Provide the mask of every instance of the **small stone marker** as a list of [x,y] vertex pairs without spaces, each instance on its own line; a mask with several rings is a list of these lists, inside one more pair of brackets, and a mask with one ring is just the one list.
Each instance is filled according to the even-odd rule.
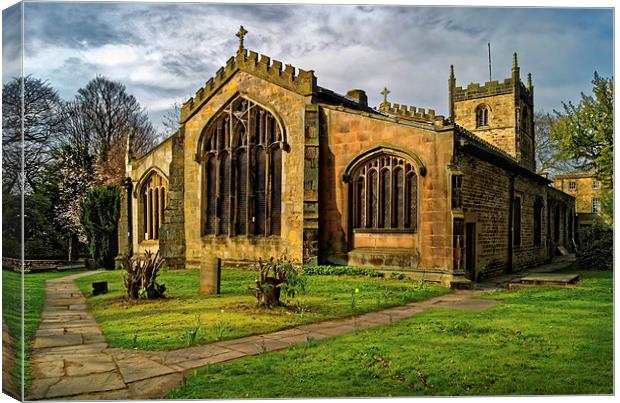
[[108,291],[108,285],[107,281],[97,281],[92,283],[93,290],[92,291],[92,295],[94,296],[102,294],[106,294]]
[[220,294],[221,263],[221,258],[206,258],[201,262],[200,273],[200,292],[207,294]]

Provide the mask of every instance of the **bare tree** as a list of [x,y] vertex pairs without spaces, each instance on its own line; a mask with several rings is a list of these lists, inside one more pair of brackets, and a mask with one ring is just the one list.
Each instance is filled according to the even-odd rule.
[[551,176],[572,170],[573,166],[567,161],[559,157],[559,149],[556,143],[551,137],[551,127],[556,123],[557,118],[541,110],[536,112],[534,116],[536,151],[536,166],[537,172],[541,175],[546,175]]
[[127,93],[125,86],[121,83],[109,80],[100,75],[93,79],[83,88],[79,89],[75,99],[76,103],[80,105],[81,114],[91,142],[91,152],[99,158],[106,159],[113,145],[120,141],[124,143],[129,135],[131,135],[133,152],[137,155],[141,155],[153,146],[157,138],[157,134],[149,120],[148,115],[133,96]]
[[162,133],[162,137],[165,138],[169,137],[177,131],[180,125],[179,123],[180,119],[181,109],[181,104],[178,102],[174,102],[170,109],[163,114],[162,121],[163,130]]
[[125,177],[125,168],[124,151],[128,136],[131,136],[134,153],[139,156],[149,150],[155,143],[157,134],[150,122],[147,114],[132,95],[127,94],[123,84],[98,76],[80,90],[73,101],[65,103],[62,109],[62,135],[58,145],[56,162],[59,173],[59,200],[56,210],[58,224],[71,235],[70,252],[78,239],[83,243],[86,239],[84,230],[80,217],[80,204],[90,189],[96,185],[118,183]]
[[[29,76],[15,78],[3,86],[2,104],[3,178],[3,187],[9,191],[19,184],[20,175],[23,171],[24,191],[31,191],[35,189],[45,166],[52,158],[51,151],[56,140],[60,123],[59,114],[62,100],[48,82]],[[22,146],[24,157],[22,172],[21,155]],[[23,125],[23,139],[22,136],[22,123]]]

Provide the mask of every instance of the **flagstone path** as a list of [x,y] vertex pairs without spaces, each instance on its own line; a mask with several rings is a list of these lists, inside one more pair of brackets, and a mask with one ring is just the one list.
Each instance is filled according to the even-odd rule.
[[43,311],[41,324],[32,341],[31,365],[32,383],[26,399],[83,400],[154,399],[163,398],[169,390],[178,385],[195,369],[252,355],[284,349],[291,345],[300,344],[312,339],[319,340],[403,320],[427,309],[436,307],[472,310],[484,310],[498,302],[493,300],[473,299],[480,291],[456,291],[450,294],[375,312],[358,315],[352,318],[337,319],[296,327],[267,334],[252,336],[170,351],[150,351],[110,348],[106,342],[101,329],[87,309],[86,299],[72,280],[96,272],[86,272],[46,281],[46,303]]

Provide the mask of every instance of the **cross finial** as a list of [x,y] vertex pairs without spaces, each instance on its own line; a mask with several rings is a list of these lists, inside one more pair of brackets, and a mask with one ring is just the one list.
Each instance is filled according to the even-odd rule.
[[240,28],[237,34],[236,35],[239,39],[240,43],[239,44],[239,50],[242,50],[244,47],[244,39],[245,35],[249,32],[242,26],[240,26]]
[[387,97],[390,92],[385,86],[383,90],[381,93],[382,94],[384,98],[383,103],[386,104],[387,104]]

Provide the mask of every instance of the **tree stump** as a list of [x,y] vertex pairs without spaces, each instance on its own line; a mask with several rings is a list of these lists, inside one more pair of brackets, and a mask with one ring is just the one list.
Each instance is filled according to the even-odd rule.
[[282,282],[277,279],[273,277],[266,277],[261,285],[257,279],[256,284],[256,294],[257,302],[259,307],[267,307],[280,306],[280,296],[281,286]]

